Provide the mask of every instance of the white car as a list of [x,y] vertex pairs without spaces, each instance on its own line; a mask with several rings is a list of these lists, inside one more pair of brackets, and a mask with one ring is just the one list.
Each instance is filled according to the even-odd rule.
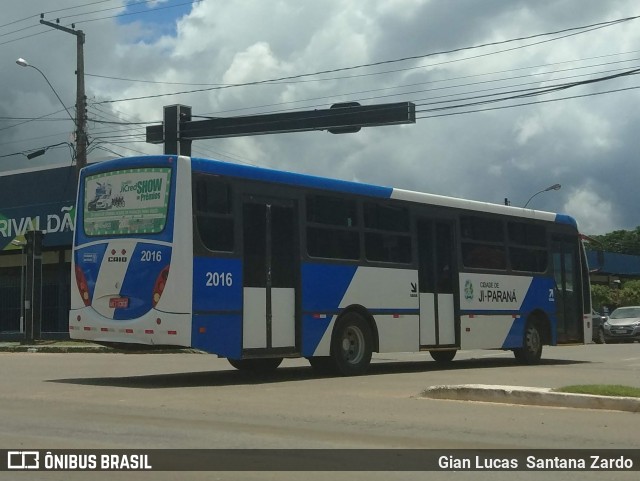
[[627,342],[640,341],[640,306],[628,306],[615,309],[604,324],[604,340],[608,343],[612,342],[627,341]]

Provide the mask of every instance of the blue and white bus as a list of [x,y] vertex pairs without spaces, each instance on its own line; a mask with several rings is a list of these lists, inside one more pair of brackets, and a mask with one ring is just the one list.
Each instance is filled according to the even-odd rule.
[[591,342],[588,270],[576,222],[570,216],[196,158],[169,156],[120,158],[83,168],[79,184],[72,267],[77,288],[73,288],[69,325],[71,337],[116,346],[185,346],[226,357],[235,368],[259,371],[277,368],[283,358],[306,357],[314,368],[350,375],[366,372],[373,352],[429,352],[437,362],[451,361],[459,349],[511,349],[522,364],[539,362],[543,345]]

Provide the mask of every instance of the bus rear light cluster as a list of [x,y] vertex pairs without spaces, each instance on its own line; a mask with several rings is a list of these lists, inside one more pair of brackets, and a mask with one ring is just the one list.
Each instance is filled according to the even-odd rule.
[[152,304],[154,308],[159,301],[164,290],[168,276],[169,270],[169,265],[167,265],[159,274],[155,282],[153,290],[152,299]]
[[90,306],[91,302],[89,290],[87,281],[83,271],[80,267],[76,265],[75,268],[75,273],[77,286],[81,297],[83,301],[85,306]]

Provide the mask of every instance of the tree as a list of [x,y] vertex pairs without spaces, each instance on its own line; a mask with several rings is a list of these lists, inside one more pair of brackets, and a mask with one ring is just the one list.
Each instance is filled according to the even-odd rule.
[[622,288],[619,292],[619,296],[618,300],[620,306],[640,305],[640,280],[633,280],[625,282]]
[[606,234],[589,236],[596,241],[595,245],[591,245],[591,250],[600,250],[617,253],[633,255],[640,255],[640,225],[633,230],[618,230]]
[[603,285],[591,285],[592,304],[594,309],[599,310],[605,305],[611,310],[617,307],[636,305],[640,305],[640,280],[630,280],[625,282],[620,288],[613,288]]
[[591,285],[591,289],[592,305],[595,310],[602,311],[603,306],[610,306],[614,305],[612,294],[612,289],[608,286],[597,284]]

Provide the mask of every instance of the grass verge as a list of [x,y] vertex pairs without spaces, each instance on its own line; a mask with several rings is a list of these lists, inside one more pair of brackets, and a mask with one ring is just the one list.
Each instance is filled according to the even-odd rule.
[[554,389],[555,392],[559,392],[596,395],[605,396],[619,396],[640,398],[640,388],[621,385],[609,385],[596,384],[592,385],[572,385]]

